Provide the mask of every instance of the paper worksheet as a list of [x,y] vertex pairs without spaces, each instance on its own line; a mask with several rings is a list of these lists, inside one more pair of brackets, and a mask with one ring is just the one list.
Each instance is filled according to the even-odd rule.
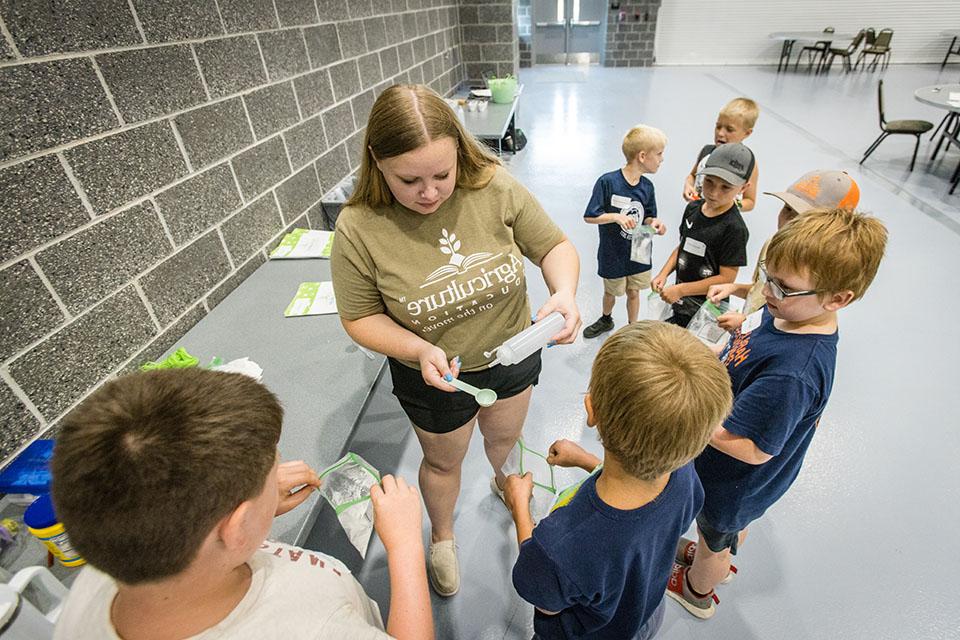
[[318,230],[312,230],[297,228],[290,233],[286,234],[281,242],[270,254],[270,259],[330,258],[334,236],[334,232]]
[[332,282],[309,282],[301,283],[295,296],[284,312],[285,317],[292,317],[312,315],[331,314],[337,311]]

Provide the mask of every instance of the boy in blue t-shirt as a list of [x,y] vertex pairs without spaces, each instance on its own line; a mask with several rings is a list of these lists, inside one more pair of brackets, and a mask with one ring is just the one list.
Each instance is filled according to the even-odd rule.
[[833,384],[838,336],[837,311],[862,296],[874,278],[883,255],[887,237],[886,227],[877,219],[842,208],[810,210],[784,226],[770,239],[765,262],[759,263],[766,306],[747,318],[721,356],[730,376],[734,398],[733,411],[710,440],[710,445],[694,462],[706,493],[703,507],[697,518],[699,542],[681,539],[667,593],[693,615],[706,619],[716,613],[714,587],[728,576],[731,561],[749,526],[784,494],[796,478],[829,397]]
[[662,163],[667,138],[661,130],[643,125],[636,125],[625,135],[621,147],[626,163],[622,168],[602,175],[596,182],[583,219],[588,223],[598,225],[599,237],[598,258],[598,274],[605,282],[601,318],[585,328],[583,334],[585,338],[593,338],[614,328],[612,312],[617,297],[626,295],[628,323],[636,322],[639,313],[640,291],[649,287],[651,265],[645,262],[636,262],[631,259],[633,236],[638,225],[650,225],[661,236],[667,231],[665,225],[657,219],[657,209],[653,183],[643,174],[656,173]]
[[623,327],[602,345],[594,361],[588,394],[584,398],[588,426],[596,426],[604,447],[604,462],[570,441],[560,439],[550,447],[549,463],[562,466],[577,466],[594,473],[583,482],[572,498],[559,505],[534,528],[529,507],[533,484],[531,474],[507,476],[504,497],[517,527],[519,555],[512,573],[517,593],[536,608],[533,621],[537,639],[645,639],[654,636],[662,619],[664,590],[672,568],[676,541],[693,520],[702,503],[702,490],[691,461],[702,451],[715,427],[730,410],[732,397],[726,372],[714,355],[690,333],[666,323],[643,321]]

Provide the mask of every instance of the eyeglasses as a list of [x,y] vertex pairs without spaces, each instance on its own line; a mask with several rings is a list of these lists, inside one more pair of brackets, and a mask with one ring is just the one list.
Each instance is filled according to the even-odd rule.
[[765,262],[761,261],[759,264],[759,269],[762,281],[769,286],[774,298],[779,301],[789,298],[824,293],[824,290],[814,290],[792,291],[787,290],[776,280],[771,278],[765,268]]

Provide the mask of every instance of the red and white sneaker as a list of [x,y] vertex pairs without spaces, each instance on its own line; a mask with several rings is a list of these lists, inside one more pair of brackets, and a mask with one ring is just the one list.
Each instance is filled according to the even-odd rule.
[[[683,537],[681,537],[678,543],[675,557],[675,561],[680,564],[686,566],[692,566],[697,546],[697,542]],[[737,566],[731,564],[728,575],[721,581],[721,584],[730,584],[738,572]]]
[[719,604],[719,599],[712,589],[706,597],[700,597],[694,594],[689,588],[686,575],[689,568],[674,562],[672,572],[667,585],[666,594],[677,602],[693,615],[701,619],[709,619],[716,613],[716,604]]

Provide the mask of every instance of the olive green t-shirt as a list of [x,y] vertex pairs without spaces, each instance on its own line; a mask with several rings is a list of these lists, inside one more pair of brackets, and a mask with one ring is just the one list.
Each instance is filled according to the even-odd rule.
[[[543,257],[565,237],[532,195],[502,167],[497,167],[494,177],[481,189],[457,188],[438,210],[426,215],[410,211],[398,203],[375,210],[360,206],[345,207],[338,218],[330,263],[339,316],[350,321],[381,313],[443,350],[449,358],[460,355],[463,371],[480,370],[495,357],[483,355],[531,324],[524,269],[524,256],[538,265]],[[408,366],[419,367],[417,362],[407,362]]]

